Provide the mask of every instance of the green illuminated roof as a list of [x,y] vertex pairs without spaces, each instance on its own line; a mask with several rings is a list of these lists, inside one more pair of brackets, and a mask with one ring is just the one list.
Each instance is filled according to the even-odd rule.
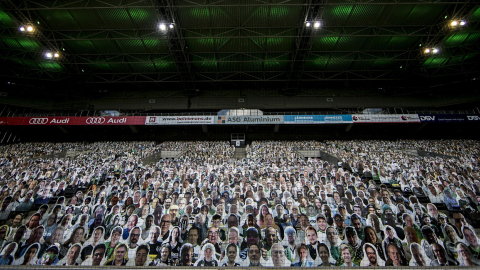
[[[122,1],[0,1],[0,47],[2,51],[3,77],[29,73],[26,79],[34,79],[35,74],[42,74],[41,80],[68,81],[108,84],[115,90],[118,82],[140,82],[137,86],[145,90],[144,84],[154,83],[171,88],[227,89],[232,88],[290,88],[293,79],[297,88],[316,88],[319,80],[331,80],[343,85],[344,80],[369,81],[385,80],[394,85],[428,78],[432,81],[479,73],[480,6],[469,1],[354,1],[338,0],[326,1],[278,0],[266,1],[244,0],[207,1],[203,0],[153,1]],[[466,26],[453,28],[448,25],[453,19],[466,20]],[[19,26],[31,24],[36,28],[33,33],[19,32]],[[60,59],[45,59],[46,51],[61,53]],[[423,50],[434,47],[439,49],[438,55],[426,55]],[[312,27],[317,20],[322,24],[318,29]],[[164,24],[166,29],[160,30],[159,24]],[[451,71],[443,71],[446,66]]]
[[13,27],[14,25],[14,23],[10,16],[5,12],[2,10],[0,10],[0,23],[5,27]]

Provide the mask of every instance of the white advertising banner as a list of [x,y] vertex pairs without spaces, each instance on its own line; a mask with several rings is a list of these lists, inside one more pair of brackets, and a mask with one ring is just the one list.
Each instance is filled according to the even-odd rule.
[[353,114],[352,117],[353,123],[420,123],[420,119],[418,115],[419,114]]
[[215,116],[147,116],[145,122],[146,125],[199,125],[214,124]]

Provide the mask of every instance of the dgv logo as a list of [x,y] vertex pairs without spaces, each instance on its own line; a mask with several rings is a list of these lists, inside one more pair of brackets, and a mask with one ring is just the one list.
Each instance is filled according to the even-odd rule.
[[420,116],[420,120],[423,121],[435,121],[435,116]]
[[29,124],[36,125],[43,125],[47,123],[48,123],[48,118],[32,118],[29,120]]
[[479,121],[480,120],[480,116],[475,116],[477,115],[473,116],[467,116],[468,120],[473,121]]

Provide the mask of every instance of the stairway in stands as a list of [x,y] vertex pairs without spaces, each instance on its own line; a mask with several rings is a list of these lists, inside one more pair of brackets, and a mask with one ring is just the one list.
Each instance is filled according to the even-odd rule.
[[185,154],[188,151],[178,150],[163,150],[159,152],[158,152],[144,158],[143,159],[143,164],[147,164],[156,163],[159,161],[164,158],[178,158]]
[[236,159],[241,159],[246,158],[246,149],[243,147],[236,147],[235,150],[234,156],[232,156]]

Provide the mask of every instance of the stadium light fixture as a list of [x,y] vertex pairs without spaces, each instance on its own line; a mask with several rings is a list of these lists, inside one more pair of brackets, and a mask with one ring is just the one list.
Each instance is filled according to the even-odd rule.
[[45,53],[45,58],[50,60],[55,59],[56,59],[60,58],[60,54],[57,52],[51,52],[49,51]]
[[35,28],[33,26],[29,25],[22,25],[24,26],[20,26],[19,29],[20,32],[31,33],[35,31]]
[[319,28],[321,24],[318,20],[317,22],[314,23],[314,28]]
[[165,23],[161,23],[160,25],[159,23],[159,29],[163,31],[166,31],[167,29],[167,27]]
[[436,47],[428,47],[430,48],[425,48],[423,51],[423,52],[426,56],[431,55],[438,54],[440,51],[440,49]]
[[450,20],[449,27],[453,29],[458,29],[465,26],[467,24],[465,20],[452,20],[451,22]]
[[174,28],[174,24],[170,24],[169,27],[171,29],[173,29]]
[[306,27],[310,27],[311,25],[311,23],[307,21],[306,24],[305,22]]

